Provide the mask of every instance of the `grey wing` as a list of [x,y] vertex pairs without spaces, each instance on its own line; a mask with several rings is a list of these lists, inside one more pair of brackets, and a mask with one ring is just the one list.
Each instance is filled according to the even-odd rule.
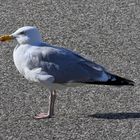
[[78,82],[84,82],[103,81],[107,81],[108,79],[108,75],[103,67],[82,57],[78,55],[73,52],[63,48],[49,48],[42,50],[42,54],[39,61],[39,65],[42,69],[42,70],[55,78],[55,81],[53,82],[59,83]]

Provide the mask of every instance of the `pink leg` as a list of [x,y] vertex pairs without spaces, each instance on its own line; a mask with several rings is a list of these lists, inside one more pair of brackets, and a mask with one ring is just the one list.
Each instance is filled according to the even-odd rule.
[[49,98],[49,108],[48,113],[41,113],[35,116],[34,118],[36,119],[40,119],[51,118],[54,114],[54,107],[56,96],[56,91],[54,90],[53,92],[52,90]]

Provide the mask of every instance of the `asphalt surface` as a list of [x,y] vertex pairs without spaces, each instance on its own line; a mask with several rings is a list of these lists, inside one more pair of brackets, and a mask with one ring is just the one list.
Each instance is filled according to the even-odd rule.
[[0,140],[140,140],[140,83],[140,77],[139,75],[140,71],[140,0],[33,0],[0,0],[0,34],[6,34],[11,33],[20,27],[27,25],[33,25],[38,27],[42,34],[44,40],[56,45],[68,48],[77,52],[89,59],[91,59],[107,68],[110,71],[121,76],[134,80],[136,83],[135,87],[128,87],[94,86],[86,86],[68,89],[60,91],[57,97],[55,112],[56,113],[54,118],[43,120],[34,120],[33,116],[41,111],[47,111],[48,101],[48,89],[42,89],[40,86],[30,83],[19,74],[14,65],[12,57],[13,48],[15,47],[16,41],[0,44]]

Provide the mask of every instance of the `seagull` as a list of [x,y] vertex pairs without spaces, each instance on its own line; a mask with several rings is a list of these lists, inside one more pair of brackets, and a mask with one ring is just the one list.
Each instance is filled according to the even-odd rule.
[[87,59],[72,51],[65,48],[60,47],[43,42],[41,35],[38,29],[34,26],[24,26],[15,31],[14,33],[7,35],[0,36],[0,41],[3,42],[12,40],[16,39],[18,43],[13,52],[13,57],[14,63],[17,69],[20,73],[22,75],[28,80],[39,84],[46,87],[50,92],[48,113],[40,113],[34,116],[35,119],[41,119],[50,118],[54,116],[54,108],[56,96],[56,91],[62,88],[81,85],[86,84],[112,85],[120,86],[125,85],[129,85],[134,86],[134,82],[125,78],[116,75],[109,72],[103,67],[96,63]]

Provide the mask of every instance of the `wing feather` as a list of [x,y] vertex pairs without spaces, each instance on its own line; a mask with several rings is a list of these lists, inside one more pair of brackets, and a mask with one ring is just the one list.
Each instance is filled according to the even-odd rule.
[[51,47],[40,47],[35,49],[31,49],[30,52],[30,57],[32,57],[31,61],[29,62],[32,64],[32,68],[41,67],[42,71],[44,71],[48,74],[53,76],[55,79],[55,81],[53,82],[60,83],[77,82],[81,82],[100,81],[105,81],[108,79],[108,75],[106,73],[105,69],[101,66],[93,62],[88,60],[77,54],[69,50],[63,48],[55,47]]

